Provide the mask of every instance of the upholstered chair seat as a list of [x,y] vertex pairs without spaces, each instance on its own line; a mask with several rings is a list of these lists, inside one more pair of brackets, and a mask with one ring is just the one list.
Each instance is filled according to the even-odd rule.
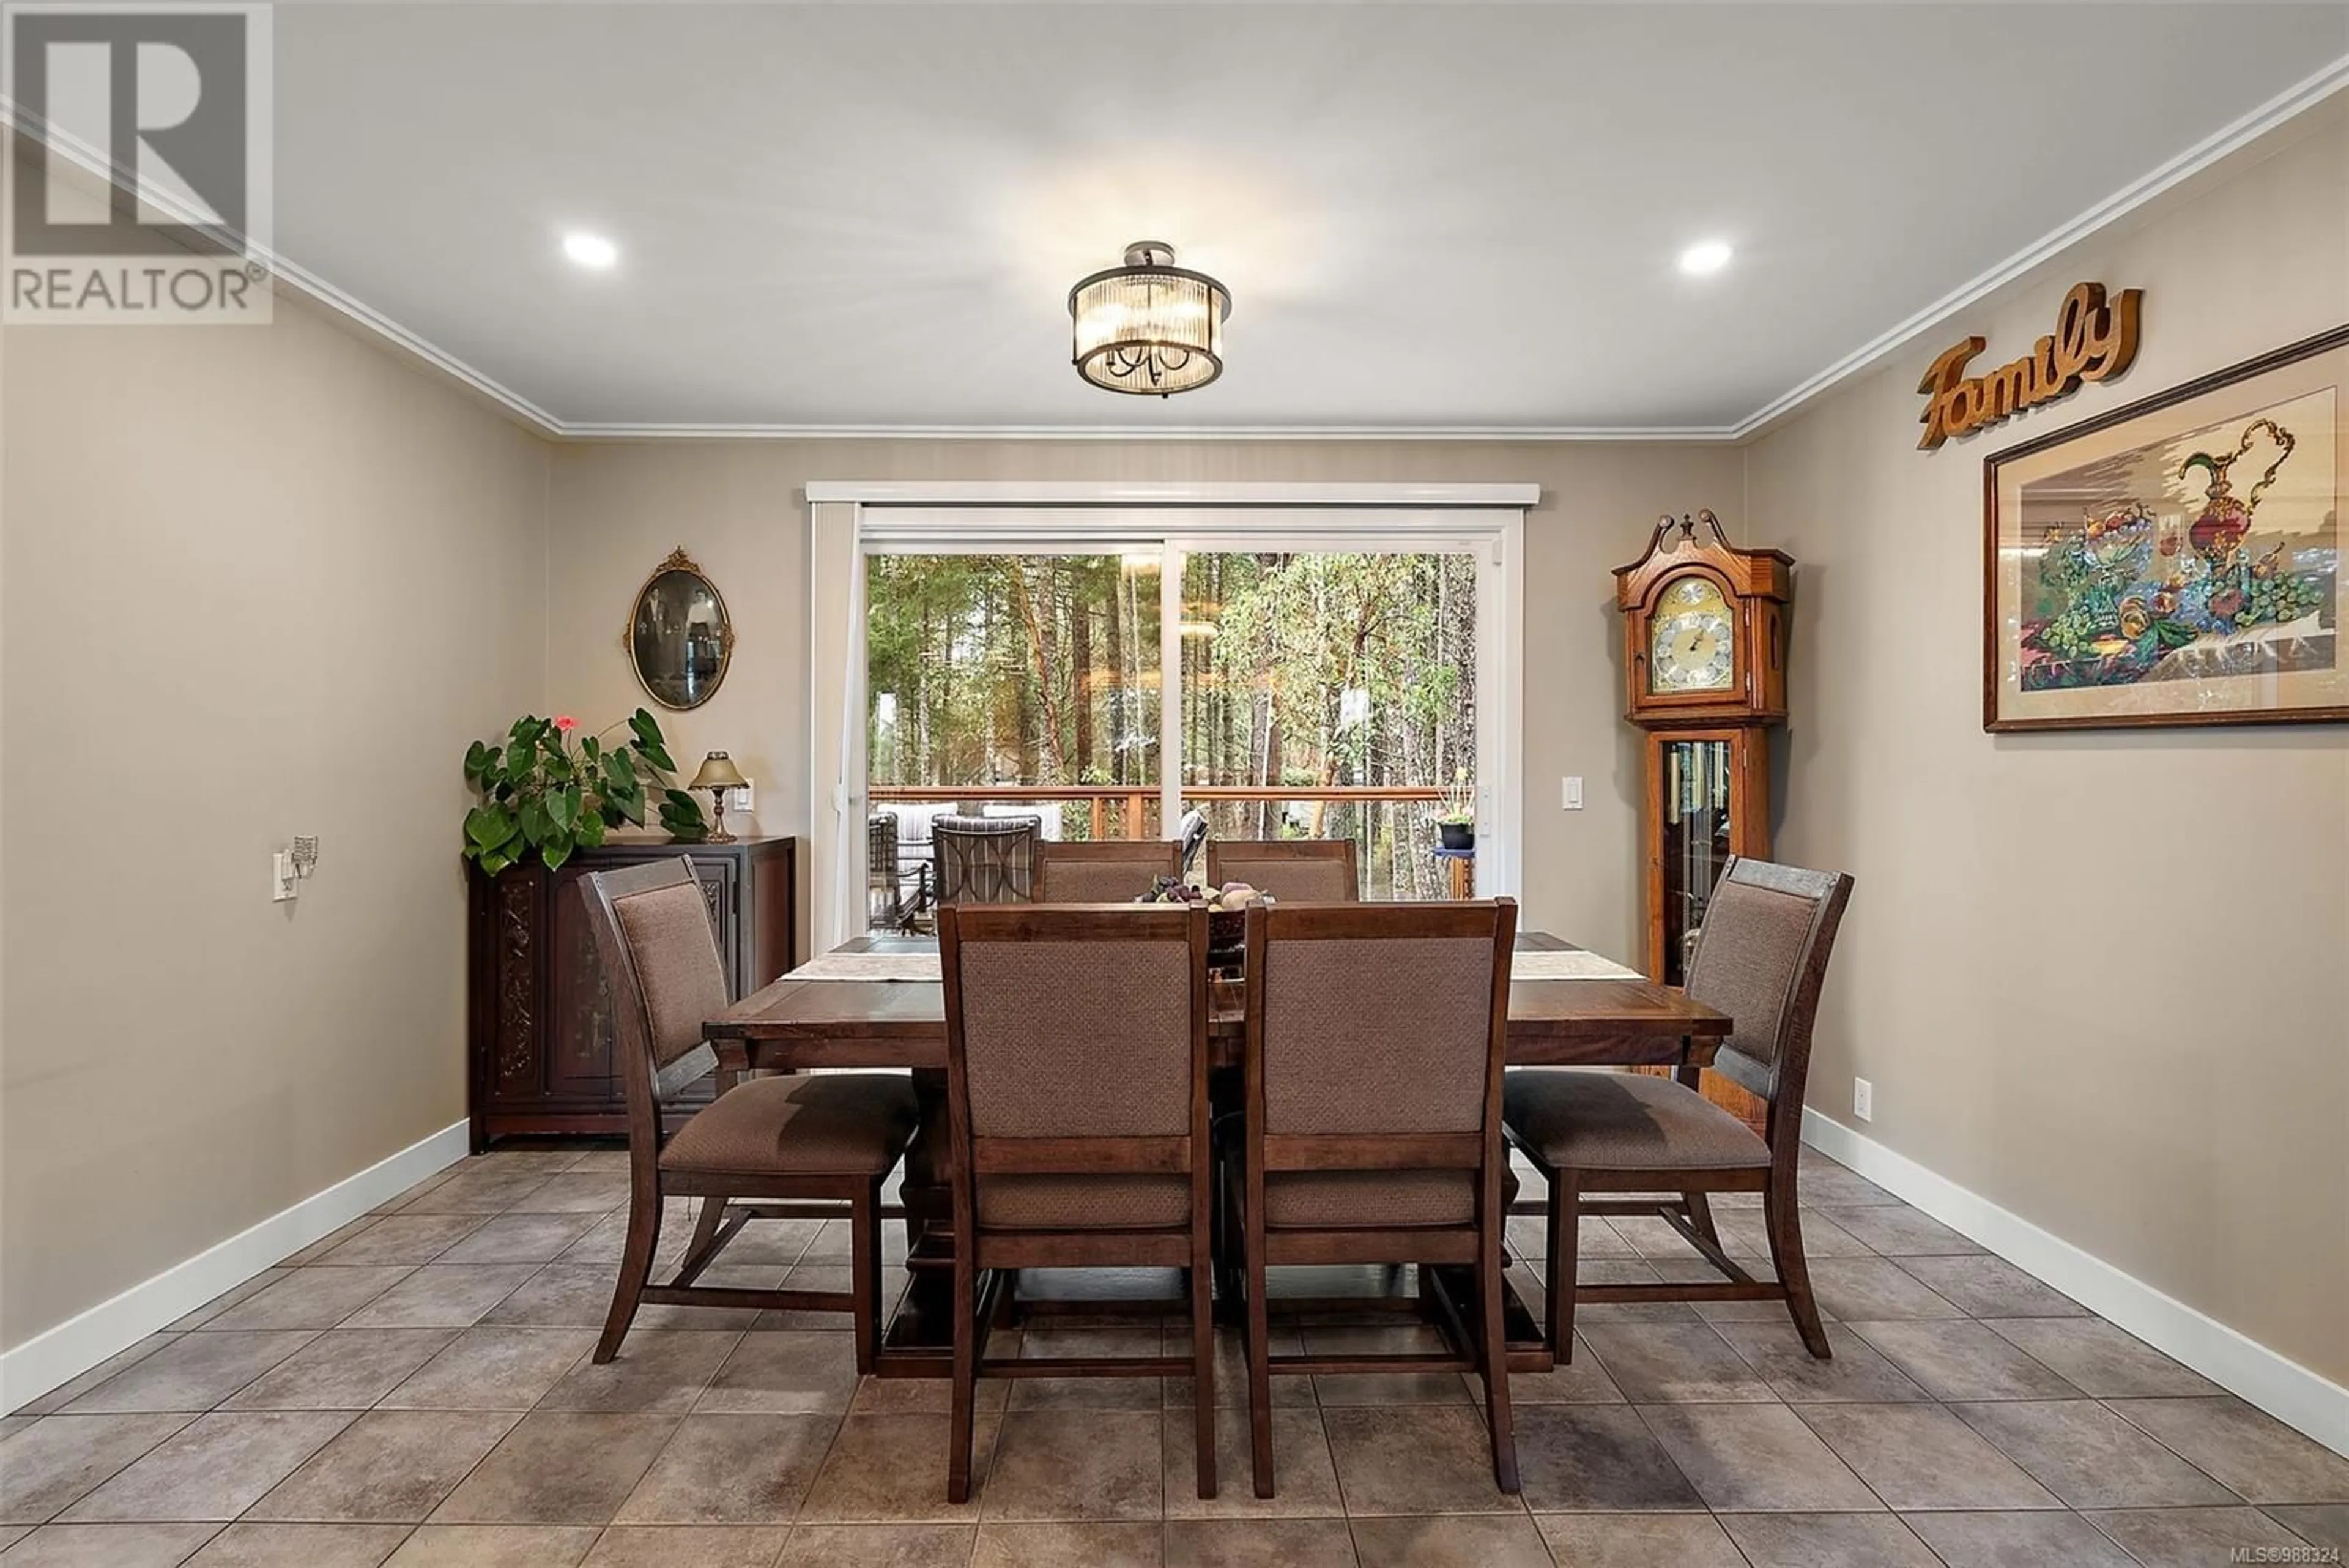
[[1509,1073],[1505,1086],[1505,1118],[1520,1146],[1552,1168],[1635,1169],[1767,1168],[1772,1158],[1769,1146],[1737,1117],[1671,1079],[1644,1075],[1559,1070],[1527,1070]]
[[739,1084],[690,1119],[660,1152],[659,1166],[666,1171],[750,1175],[782,1173],[885,1175],[893,1168],[916,1127],[918,1113],[910,1078],[878,1075],[830,1075],[757,1079]]

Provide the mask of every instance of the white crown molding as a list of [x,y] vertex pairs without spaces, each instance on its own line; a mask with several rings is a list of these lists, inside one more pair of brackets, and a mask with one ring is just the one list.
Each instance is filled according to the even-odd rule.
[[[565,421],[295,263],[264,250],[259,253],[274,273],[298,290],[490,400],[548,438],[575,441],[827,440],[1056,441],[1609,442],[1744,443],[1820,395],[1871,369],[1926,331],[2349,87],[2349,55],[2343,56],[1804,380],[1732,425],[1723,426],[1094,426],[636,422]],[[60,148],[69,159],[104,180],[111,172],[78,143]],[[0,125],[22,130],[14,103],[0,96]]]
[[811,482],[806,487],[807,502],[913,506],[1050,506],[1053,505],[1444,508],[1526,508],[1539,503],[1538,483],[1380,483],[1120,482]]
[[1728,442],[1737,439],[1735,427],[1423,426],[1072,426],[738,424],[678,424],[566,423],[559,431],[564,439],[583,441],[695,440],[904,440],[1075,441],[1410,441],[1498,442],[1634,441]]
[[2314,108],[2349,86],[2349,56],[2343,57],[2223,128],[1776,398],[1734,426],[1733,438],[1743,442],[1840,383],[1872,368],[1919,336],[2288,121]]

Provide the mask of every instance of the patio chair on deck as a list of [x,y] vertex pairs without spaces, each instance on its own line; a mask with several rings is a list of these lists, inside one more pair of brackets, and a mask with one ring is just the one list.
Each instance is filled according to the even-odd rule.
[[1040,836],[1041,818],[1032,815],[998,817],[959,814],[936,816],[932,826],[936,864],[933,895],[937,905],[956,903],[993,904],[1031,902],[1034,895],[1036,844]]

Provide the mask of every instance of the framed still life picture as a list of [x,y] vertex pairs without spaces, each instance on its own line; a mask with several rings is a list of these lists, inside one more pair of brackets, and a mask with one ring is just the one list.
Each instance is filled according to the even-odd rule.
[[2349,647],[2342,639],[2349,578],[2342,570],[2343,515],[2349,494],[2349,327],[2343,327],[2003,452],[1986,460],[1985,728],[1992,732],[2069,728],[2349,720]]

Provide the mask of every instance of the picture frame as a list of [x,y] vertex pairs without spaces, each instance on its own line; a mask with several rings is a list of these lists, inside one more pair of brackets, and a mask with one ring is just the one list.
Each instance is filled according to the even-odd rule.
[[2341,327],[1992,454],[1984,461],[1984,729],[1990,732],[2223,724],[2349,722],[2349,574],[2343,559],[2344,513],[2349,513],[2349,326]]

